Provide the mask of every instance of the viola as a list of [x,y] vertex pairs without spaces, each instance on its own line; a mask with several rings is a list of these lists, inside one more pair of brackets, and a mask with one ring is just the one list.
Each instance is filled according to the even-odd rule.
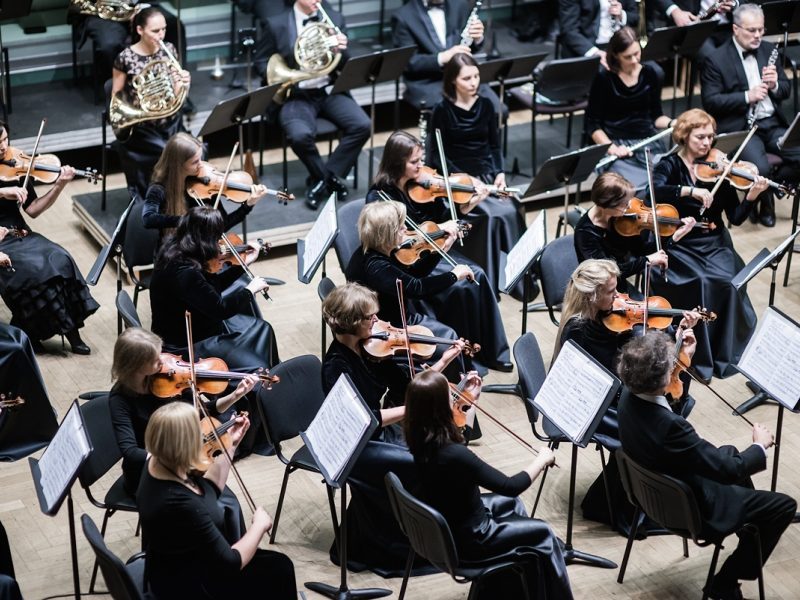
[[[421,258],[428,255],[436,250],[419,234],[410,230],[406,232],[403,240],[399,246],[393,250],[392,255],[397,261],[404,265],[413,265]],[[448,233],[442,229],[435,223],[431,221],[427,221],[420,224],[419,226],[438,247],[443,249],[447,241]],[[466,222],[458,221],[458,230],[464,237],[471,229],[472,225]]]
[[465,389],[467,378],[463,377],[459,383],[455,384],[451,382],[448,383],[450,390],[452,415],[454,424],[460,429],[464,429],[468,423],[469,411],[474,406],[476,401],[473,395]]
[[671,373],[669,383],[665,389],[665,393],[671,396],[674,402],[680,399],[683,394],[684,384],[680,377],[681,373],[687,370],[691,365],[691,358],[687,355],[683,349],[683,330],[681,327],[676,336],[676,344],[674,352],[674,367]]
[[[380,360],[400,355],[408,355],[409,347],[404,330],[379,319],[373,326],[370,336],[362,342],[363,349],[373,360]],[[430,329],[421,325],[412,325],[407,328],[412,356],[425,359],[429,358],[434,354],[437,344],[453,345],[454,339],[435,337]],[[463,354],[471,356],[480,351],[480,345],[471,343],[465,340]]]
[[[26,176],[31,160],[31,156],[14,147],[8,147],[0,162],[0,181],[14,181]],[[35,157],[30,176],[37,182],[48,184],[55,183],[60,176],[61,162],[55,154],[42,154]],[[95,169],[88,168],[83,170],[74,168],[75,176],[85,178],[95,184],[104,177]]]
[[210,461],[224,452],[226,448],[230,448],[231,444],[229,431],[236,423],[237,418],[249,415],[246,411],[239,413],[234,412],[230,419],[223,423],[211,416],[204,417],[200,420],[200,424],[202,437],[202,455],[204,462],[207,458]]
[[[152,377],[151,386],[151,392],[156,396],[162,398],[173,398],[191,387],[191,364],[179,356],[163,352],[160,356],[161,362],[161,370]],[[198,360],[194,365],[198,391],[213,394],[219,394],[224,392],[228,386],[229,381],[245,379],[249,374],[229,371],[226,363],[221,358],[207,358]],[[280,377],[270,375],[268,371],[263,371],[255,374],[262,383],[268,387],[280,381]]]
[[[255,248],[244,243],[241,237],[236,234],[227,234],[228,239],[233,246],[233,250],[240,256],[242,260],[246,261],[252,256],[266,255],[271,248],[271,244],[262,242],[259,238],[259,247]],[[239,264],[238,260],[234,257],[229,246],[221,240],[219,244],[220,253],[217,257],[208,261],[206,269],[212,273],[216,273],[226,267]]]
[[[629,295],[619,293],[615,296],[611,311],[603,319],[603,323],[609,330],[619,333],[631,330],[634,326],[644,324],[645,302],[631,299]],[[670,304],[665,298],[658,296],[650,296],[647,300],[647,328],[664,329],[670,326],[674,318],[683,316],[685,309],[673,309]],[[699,314],[702,321],[709,322],[716,320],[716,314],[703,308],[699,307],[695,309]]]
[[[709,182],[716,182],[730,163],[728,157],[718,149],[712,148],[704,160],[695,160],[693,167],[695,177],[700,181]],[[749,190],[754,184],[759,173],[756,165],[747,161],[736,161],[725,179],[738,190]],[[778,192],[781,196],[791,193],[791,188],[785,185],[767,179],[769,187]]]
[[[187,178],[188,184],[186,190],[187,194],[196,200],[203,201],[214,199],[220,193],[225,173],[218,170],[209,162],[201,161],[200,171],[198,175]],[[226,182],[223,196],[229,200],[238,203],[243,203],[253,198],[254,181],[252,176],[245,171],[230,171]],[[295,199],[294,195],[285,191],[280,191],[267,188],[266,194],[276,197],[280,203],[286,205],[290,201]]]
[[[418,178],[409,182],[407,190],[410,198],[416,202],[421,203],[431,202],[440,197],[446,197],[447,193],[444,177],[430,167],[422,166]],[[449,180],[454,202],[458,204],[467,204],[477,192],[471,176],[465,173],[458,173],[449,175]],[[490,195],[507,197],[520,191],[513,188],[501,188],[497,186],[487,185]]]
[[[613,217],[612,221],[615,231],[619,234],[626,237],[638,235],[643,231],[653,231],[654,227],[652,211],[651,207],[646,206],[643,201],[638,198],[632,198],[624,214],[617,217]],[[666,237],[673,235],[683,224],[675,207],[668,204],[656,204],[656,212],[659,232],[659,236]],[[715,230],[715,223],[699,222],[694,225],[692,229],[701,229],[705,231]]]

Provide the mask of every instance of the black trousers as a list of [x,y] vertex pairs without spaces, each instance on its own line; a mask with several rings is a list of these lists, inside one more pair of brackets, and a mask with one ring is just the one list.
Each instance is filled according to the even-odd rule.
[[[279,120],[291,147],[306,167],[311,178],[315,181],[324,180],[329,173],[343,178],[355,163],[362,148],[370,136],[370,120],[364,111],[349,94],[328,94],[323,90],[299,90],[295,89],[286,104],[281,108]],[[334,123],[341,131],[340,143],[325,162],[316,147],[316,117],[322,117]]]

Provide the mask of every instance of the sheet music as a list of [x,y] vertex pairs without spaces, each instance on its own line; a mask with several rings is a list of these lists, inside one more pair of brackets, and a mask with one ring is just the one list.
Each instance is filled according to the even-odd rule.
[[337,228],[335,194],[332,194],[323,207],[317,219],[305,238],[305,247],[303,255],[303,261],[304,275],[306,278],[316,264],[321,254],[326,251]]
[[513,286],[522,274],[529,266],[534,257],[542,250],[546,243],[545,212],[541,211],[538,216],[531,224],[523,235],[508,253],[504,272],[505,278],[505,294]]
[[48,510],[54,506],[81,464],[82,460],[89,454],[90,450],[80,415],[78,405],[76,401],[67,413],[58,430],[38,462],[41,475],[40,483]]
[[345,375],[343,373],[331,390],[314,419],[303,435],[312,449],[319,466],[326,472],[331,480],[337,480],[371,422],[372,415],[367,409]]
[[771,396],[790,409],[794,409],[800,400],[800,327],[796,324],[772,308],[768,308],[760,320],[757,329],[749,341],[737,368],[761,387]]
[[580,351],[572,341],[567,341],[561,349],[539,392],[534,399],[534,405],[543,413],[566,435],[574,442],[581,441],[614,384],[614,377],[587,355]]

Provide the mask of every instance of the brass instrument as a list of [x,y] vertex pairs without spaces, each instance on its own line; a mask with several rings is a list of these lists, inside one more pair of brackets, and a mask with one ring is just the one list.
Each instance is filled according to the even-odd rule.
[[123,140],[126,136],[125,130],[133,125],[146,121],[165,118],[173,115],[181,109],[188,94],[188,86],[182,84],[176,93],[172,73],[172,69],[182,70],[181,65],[161,40],[160,46],[168,58],[155,58],[149,62],[141,72],[132,79],[132,86],[139,102],[139,108],[125,102],[118,93],[112,96],[109,107],[109,121],[117,137]]
[[477,0],[468,18],[465,26],[461,33],[461,37],[460,41],[461,45],[469,47],[473,44],[473,40],[469,33],[469,28],[478,18],[478,12],[482,4],[481,0]]
[[276,53],[271,56],[268,62],[266,76],[267,80],[270,85],[278,83],[282,84],[273,98],[274,103],[282,104],[287,99],[292,86],[302,81],[322,77],[331,73],[337,66],[341,59],[341,54],[336,50],[339,44],[337,37],[342,31],[335,25],[320,3],[316,8],[322,21],[310,23],[298,34],[294,49],[294,57],[299,69],[291,69],[280,54]]
[[137,5],[136,2],[128,2],[124,0],[71,0],[72,4],[77,8],[81,14],[92,15],[107,20],[121,22],[128,22],[143,8],[149,5]]

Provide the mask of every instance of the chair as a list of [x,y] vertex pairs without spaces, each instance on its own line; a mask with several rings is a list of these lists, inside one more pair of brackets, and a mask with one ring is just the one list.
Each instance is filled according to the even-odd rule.
[[533,598],[523,566],[538,559],[535,554],[518,551],[511,552],[478,562],[460,562],[449,525],[439,512],[415,498],[405,489],[400,480],[393,472],[388,472],[385,477],[391,507],[403,533],[408,537],[411,547],[398,600],[404,599],[412,566],[417,554],[428,560],[431,564],[449,575],[458,583],[475,582],[470,591],[469,599],[477,598],[483,577],[511,568],[519,575],[525,595],[529,600]]
[[[310,355],[303,355],[278,364],[270,371],[274,375],[279,376],[281,381],[270,390],[259,393],[257,406],[264,425],[268,441],[273,445],[278,459],[286,465],[269,543],[274,543],[277,531],[289,477],[295,470],[302,470],[314,473],[320,473],[308,448],[304,445],[289,458],[283,454],[282,443],[298,437],[300,431],[306,430],[321,406],[325,398],[321,384],[321,362],[317,357]],[[326,485],[334,531],[339,530],[334,503],[333,490]]]
[[108,589],[108,593],[116,600],[142,600],[149,596],[144,593],[144,574],[145,560],[143,552],[133,556],[126,565],[113,553],[107,547],[102,536],[93,520],[86,514],[81,514],[81,522],[84,533],[96,557],[96,564],[99,564]]
[[[329,277],[322,277],[318,285],[317,289],[320,300],[324,301],[327,296],[335,289],[336,285]],[[321,352],[320,356],[324,356],[326,352],[327,344],[326,340],[327,336],[327,325],[323,315],[321,318]]]
[[[104,537],[109,517],[118,511],[137,512],[136,500],[124,488],[122,476],[118,477],[108,490],[102,501],[97,500],[92,493],[91,487],[122,459],[111,421],[108,393],[88,401],[80,406],[81,412],[93,450],[79,471],[79,480],[90,502],[96,507],[105,510],[100,535]],[[90,593],[93,592],[99,563],[95,561],[90,584]]]
[[137,312],[136,307],[126,290],[120,290],[116,297],[116,305],[118,313],[125,325],[125,328],[136,327],[142,327],[141,321]]
[[[148,229],[144,227],[142,216],[144,201],[138,200],[131,209],[127,220],[125,233],[122,248],[122,255],[130,278],[134,284],[133,307],[137,306],[139,291],[149,289],[154,257],[159,237],[159,231],[154,229]],[[143,268],[146,268],[146,272],[142,273]]]
[[[636,508],[634,523],[638,523],[640,513],[644,512],[653,520],[683,539],[683,556],[688,557],[688,538],[701,547],[714,545],[714,552],[708,572],[705,589],[710,586],[716,567],[724,536],[719,539],[704,539],[701,533],[702,523],[699,506],[692,490],[686,483],[667,475],[646,469],[626,455],[623,450],[618,450],[616,455],[623,486],[630,501]],[[638,526],[634,525],[629,536],[617,581],[622,583],[635,536]],[[758,583],[760,600],[764,600],[763,572],[759,568]],[[746,523],[740,531],[745,530],[745,535],[758,536],[758,529]],[[763,564],[759,551],[758,564]],[[708,598],[705,591],[702,599]],[[756,543],[755,547],[760,549],[760,544]]]
[[[583,208],[579,206],[571,207],[566,214],[566,224],[574,230],[579,220],[587,211]],[[564,211],[559,214],[555,238],[559,238],[561,236],[562,230],[566,233],[567,229],[564,223],[565,218]]]
[[574,246],[573,235],[569,234],[558,238],[547,244],[539,256],[534,266],[536,272],[539,278],[543,298],[553,324],[558,326],[559,322],[555,317],[554,311],[562,301],[571,275],[578,266],[578,261]]
[[351,258],[356,250],[360,245],[357,223],[360,213],[365,204],[365,200],[360,199],[347,202],[337,209],[337,219],[339,226],[339,231],[334,241],[334,248],[342,273],[346,272],[347,267]]
[[[547,63],[539,73],[534,73],[533,88],[523,86],[510,90],[509,94],[531,109],[531,147],[532,173],[536,172],[537,161],[536,146],[536,116],[540,114],[553,115],[560,114],[568,116],[566,143],[568,149],[571,145],[572,124],[574,112],[586,109],[591,86],[599,67],[599,56],[553,60]],[[542,101],[543,97],[547,99],[547,102]]]

